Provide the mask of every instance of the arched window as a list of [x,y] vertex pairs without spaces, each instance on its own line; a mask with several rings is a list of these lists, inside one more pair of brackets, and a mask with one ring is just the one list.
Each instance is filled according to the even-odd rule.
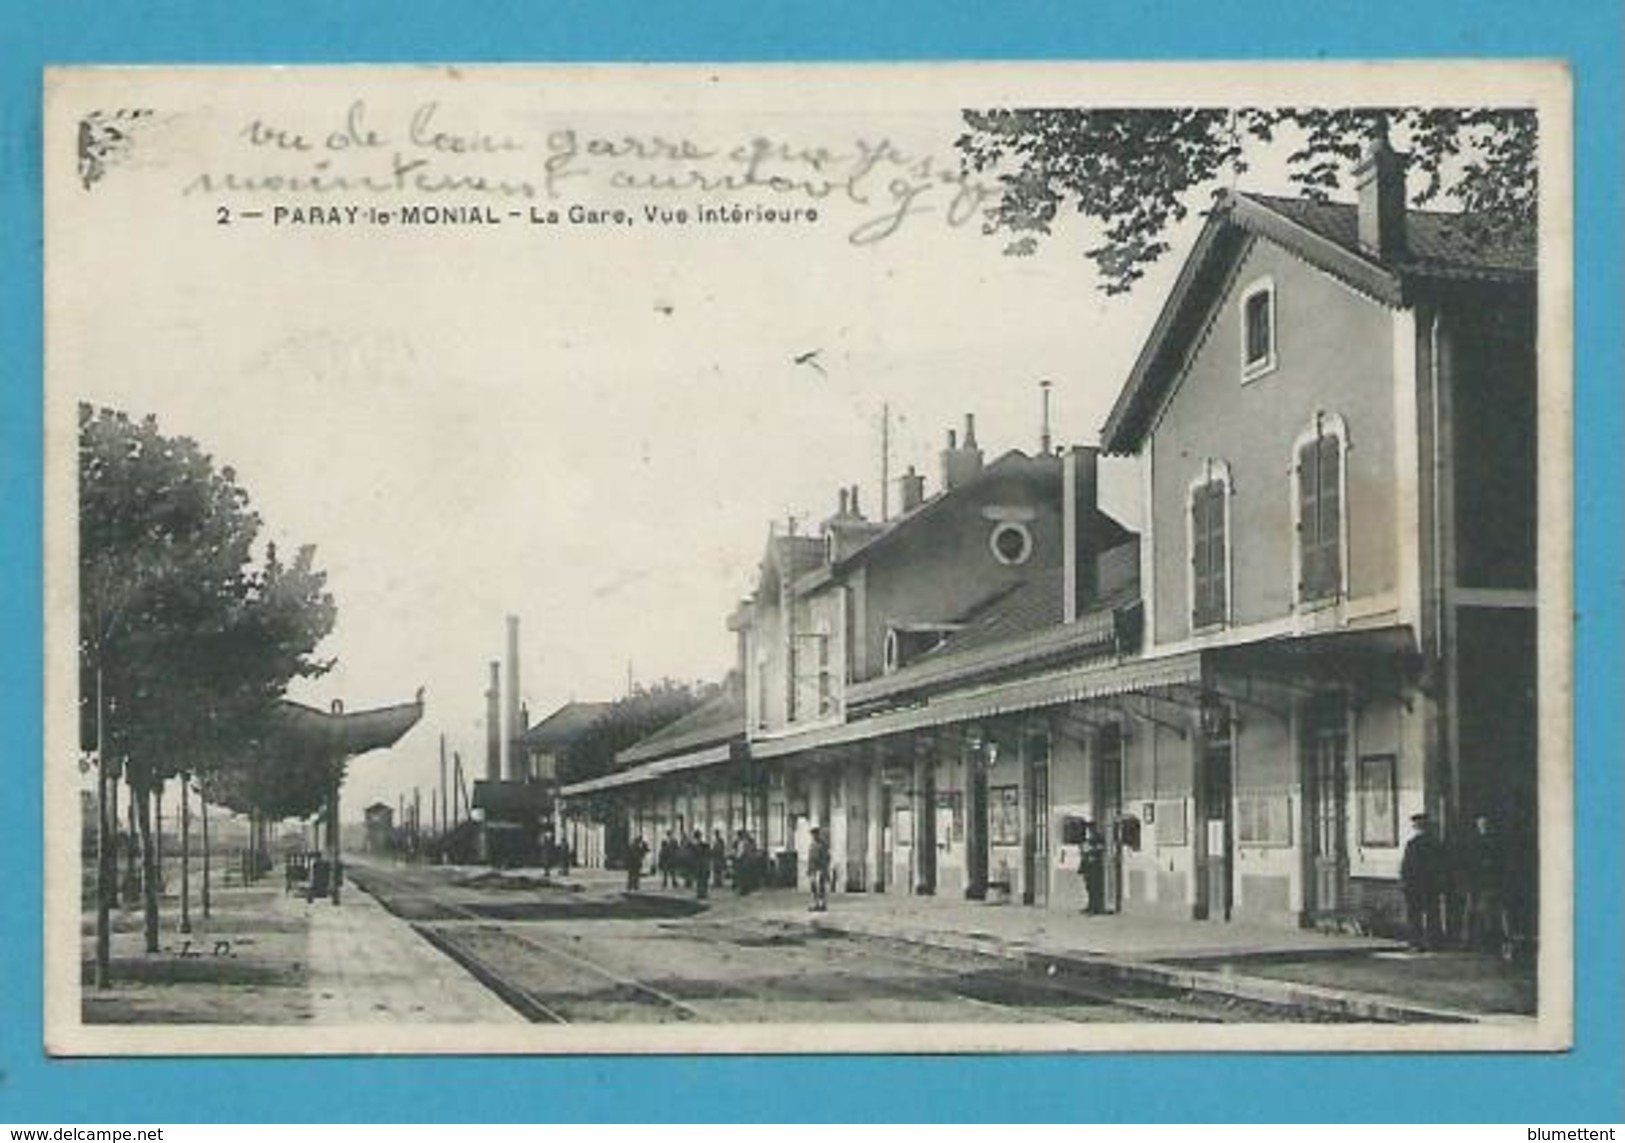
[[1242,294],[1240,309],[1241,377],[1246,382],[1274,370],[1277,365],[1275,288],[1272,278],[1264,277],[1250,284]]
[[1346,594],[1346,501],[1345,456],[1347,449],[1347,430],[1342,418],[1334,414],[1317,413],[1312,423],[1296,440],[1293,475],[1297,543],[1295,547],[1296,597],[1299,603],[1333,602]]
[[1225,625],[1230,619],[1230,528],[1229,503],[1231,484],[1229,468],[1225,461],[1209,459],[1189,486],[1187,524],[1190,571],[1189,587],[1191,626],[1193,630]]

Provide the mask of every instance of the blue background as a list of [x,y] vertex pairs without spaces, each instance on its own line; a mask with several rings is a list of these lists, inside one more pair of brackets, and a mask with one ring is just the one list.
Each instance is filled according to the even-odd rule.
[[[1622,1093],[1621,761],[1620,342],[1621,9],[1616,0],[1362,0],[1358,3],[1186,0],[980,4],[831,0],[815,3],[452,2],[420,0],[288,0],[278,5],[161,0],[116,10],[110,3],[0,1],[0,541],[0,623],[5,772],[0,868],[0,1122],[544,1119],[1469,1121],[1564,1122],[1625,1121]],[[41,373],[40,68],[64,62],[905,59],[928,58],[1332,58],[1484,55],[1563,58],[1574,66],[1577,113],[1577,804],[1577,1019],[1575,1051],[1549,1056],[1182,1056],[710,1059],[454,1059],[46,1062],[41,1049],[40,439]]]

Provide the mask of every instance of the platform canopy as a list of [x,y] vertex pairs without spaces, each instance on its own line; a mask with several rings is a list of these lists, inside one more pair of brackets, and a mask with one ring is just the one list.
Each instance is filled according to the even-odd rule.
[[421,718],[425,707],[421,689],[413,702],[346,713],[339,702],[326,711],[289,700],[280,700],[271,714],[270,725],[261,740],[253,744],[241,767],[217,777],[212,784],[222,803],[240,811],[254,810],[273,819],[307,817],[324,809],[335,795],[347,758],[395,745]]
[[346,713],[340,703],[328,712],[286,699],[279,701],[267,747],[272,754],[317,754],[329,758],[348,757],[395,745],[421,718],[424,708],[421,689],[413,702]]

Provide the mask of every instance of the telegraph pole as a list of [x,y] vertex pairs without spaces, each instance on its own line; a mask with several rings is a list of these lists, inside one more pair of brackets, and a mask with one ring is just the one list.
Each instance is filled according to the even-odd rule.
[[881,433],[881,484],[880,518],[883,523],[889,519],[889,483],[890,421],[889,402],[883,403]]
[[439,801],[442,833],[448,833],[454,826],[454,813],[449,810],[447,775],[447,747],[445,734],[442,732],[439,737],[439,768],[440,790]]

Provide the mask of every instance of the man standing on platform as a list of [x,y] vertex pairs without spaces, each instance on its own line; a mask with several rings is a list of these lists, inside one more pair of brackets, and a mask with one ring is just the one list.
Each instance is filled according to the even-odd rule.
[[811,911],[819,912],[827,911],[827,898],[831,858],[829,847],[819,826],[813,826],[811,832],[808,859],[808,868],[812,897]]
[[1412,947],[1419,951],[1429,951],[1437,945],[1440,937],[1439,899],[1445,870],[1443,848],[1433,832],[1430,817],[1425,813],[1418,813],[1411,816],[1413,832],[1404,849],[1400,872]]

